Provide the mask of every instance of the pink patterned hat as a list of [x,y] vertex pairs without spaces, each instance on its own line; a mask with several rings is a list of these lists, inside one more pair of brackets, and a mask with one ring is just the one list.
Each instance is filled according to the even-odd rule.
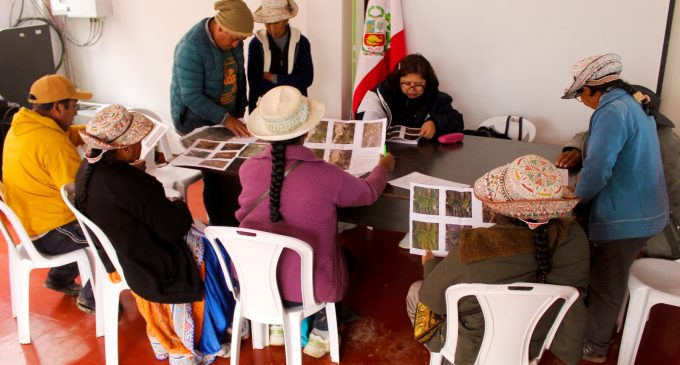
[[567,215],[579,201],[564,185],[562,177],[554,164],[542,157],[534,155],[526,155],[516,159],[510,163],[494,169],[487,173],[475,182],[474,187],[475,196],[495,211],[503,215],[517,218],[527,223],[532,229],[548,222],[549,219],[561,217]]
[[[98,112],[93,119],[89,121],[85,129],[79,132],[83,140],[90,148],[99,149],[104,151],[118,149],[136,144],[146,137],[153,128],[153,122],[140,113],[128,111],[124,106],[115,104],[107,107]],[[87,158],[92,163],[96,162],[101,158],[101,154],[94,158]]]

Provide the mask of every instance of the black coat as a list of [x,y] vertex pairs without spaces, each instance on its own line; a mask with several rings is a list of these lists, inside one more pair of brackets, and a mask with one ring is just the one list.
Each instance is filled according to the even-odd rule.
[[[192,217],[185,203],[178,201],[172,202],[165,197],[164,188],[155,178],[130,165],[103,159],[96,163],[88,179],[84,207],[80,207],[81,211],[103,230],[112,243],[116,251],[126,279],[132,291],[147,300],[159,303],[185,303],[202,300],[204,286],[192,254],[184,241],[192,223]],[[84,160],[76,177],[76,201],[85,191],[85,179],[89,163]],[[99,248],[99,254],[103,259],[108,272],[115,271],[103,250]]]

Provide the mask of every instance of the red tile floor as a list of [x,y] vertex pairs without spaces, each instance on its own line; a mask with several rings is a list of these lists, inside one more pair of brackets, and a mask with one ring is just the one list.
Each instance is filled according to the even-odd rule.
[[[409,285],[420,277],[420,259],[396,247],[403,234],[359,227],[343,233],[341,237],[356,257],[357,264],[352,276],[351,288],[346,299],[347,305],[360,315],[360,319],[341,329],[341,364],[428,364],[428,354],[424,347],[412,340],[410,323],[405,313],[404,299]],[[30,321],[32,343],[24,346],[18,343],[15,320],[11,316],[6,247],[3,243],[0,247],[0,364],[104,364],[104,339],[95,337],[95,316],[82,313],[75,306],[75,299],[41,287],[47,270],[35,270],[31,278]],[[680,364],[680,309],[662,305],[653,309],[641,343],[637,364]],[[124,292],[121,301],[124,309],[119,324],[119,350],[120,364],[163,364],[168,363],[156,361],[146,339],[144,323],[129,292]],[[253,350],[249,341],[244,341],[241,353],[241,364],[260,365],[285,364],[284,347],[271,347],[261,350]],[[196,183],[189,190],[189,202],[194,216],[205,219],[201,196],[202,184]],[[303,364],[332,364],[328,356],[317,360],[303,354]],[[608,365],[616,364],[618,349],[618,339],[610,353]],[[548,351],[540,364],[560,364]],[[228,359],[218,359],[215,364],[228,364]]]

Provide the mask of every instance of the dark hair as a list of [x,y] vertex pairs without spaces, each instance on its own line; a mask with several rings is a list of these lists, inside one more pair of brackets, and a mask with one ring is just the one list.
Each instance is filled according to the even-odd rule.
[[[98,163],[88,163],[86,170],[84,174],[82,183],[83,185],[82,189],[78,189],[82,194],[76,194],[75,201],[75,205],[77,209],[83,212],[85,208],[85,204],[87,200],[87,193],[90,180],[92,174],[94,170]],[[96,149],[92,148],[88,153],[88,157],[92,157],[103,153],[102,157],[99,163],[109,163],[114,160],[113,157],[115,150],[103,151],[100,149]]]
[[590,90],[590,95],[592,95],[599,91],[603,92],[610,88],[618,88],[622,89],[631,95],[635,97],[635,93],[640,93],[643,98],[640,102],[637,98],[635,100],[639,103],[647,115],[654,116],[656,113],[656,107],[651,97],[648,95],[637,89],[628,83],[620,79],[617,79],[600,85],[594,86],[587,86]]
[[50,103],[38,104],[34,104],[37,108],[38,109],[42,111],[48,111],[52,109],[55,104],[61,104],[65,109],[69,109],[69,101],[74,99],[64,99],[54,102]]
[[536,279],[538,283],[545,283],[547,274],[551,271],[551,263],[552,253],[549,246],[547,235],[547,224],[543,224],[533,230],[533,236],[535,252],[535,259],[537,264],[536,275]]
[[280,212],[280,195],[285,173],[285,150],[288,145],[296,144],[306,135],[302,135],[288,140],[272,142],[272,163],[271,180],[269,193],[270,201],[269,205],[270,215],[270,222],[276,222],[282,220],[283,218]]
[[419,74],[426,82],[426,85],[424,93],[426,95],[431,95],[437,92],[439,87],[439,82],[434,70],[428,60],[420,54],[411,54],[404,57],[395,67],[393,71],[386,79],[386,90],[389,95],[387,96],[393,96],[397,93],[402,94],[400,82],[401,77],[411,73]]

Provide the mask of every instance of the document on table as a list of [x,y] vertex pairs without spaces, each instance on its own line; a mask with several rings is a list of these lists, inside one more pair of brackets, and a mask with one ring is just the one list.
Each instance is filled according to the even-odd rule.
[[388,183],[394,186],[406,189],[410,189],[411,183],[414,183],[424,185],[428,185],[443,186],[455,188],[469,188],[469,185],[450,181],[434,177],[417,172],[413,172],[409,174],[390,181]]
[[386,118],[376,120],[346,120],[326,119],[321,121],[314,129],[310,131],[304,145],[313,151],[318,158],[335,165],[356,176],[370,172],[377,164],[383,151],[385,139]]
[[420,128],[412,128],[406,127],[402,125],[394,125],[396,126],[391,126],[387,129],[386,136],[387,140],[391,142],[406,144],[417,144],[420,138]]
[[173,159],[170,164],[176,166],[215,169],[214,170],[225,171],[233,161],[245,148],[247,144],[241,143],[222,142],[202,139],[198,139],[180,155]]

